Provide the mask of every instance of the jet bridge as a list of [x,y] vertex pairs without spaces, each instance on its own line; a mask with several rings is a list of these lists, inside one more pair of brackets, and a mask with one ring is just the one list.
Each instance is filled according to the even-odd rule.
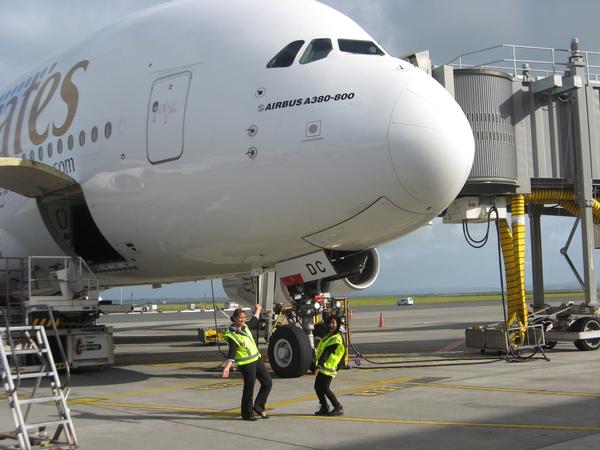
[[[474,164],[468,180],[459,197],[445,212],[444,223],[470,223],[497,220],[506,274],[508,305],[506,328],[514,331],[506,334],[506,348],[537,346],[544,343],[544,336],[531,343],[528,325],[542,324],[546,332],[552,325],[551,344],[558,340],[572,340],[580,350],[594,350],[600,347],[600,323],[597,318],[597,286],[594,249],[600,247],[600,96],[600,53],[581,50],[577,39],[573,39],[569,49],[560,49],[512,45],[501,45],[461,55],[445,65],[433,68],[426,52],[410,55],[407,59],[427,71],[451,92],[464,111],[472,127],[476,145]],[[585,304],[552,308],[545,304],[542,255],[541,217],[545,215],[573,217],[573,229],[561,252],[585,294]],[[528,311],[525,298],[525,214],[529,216],[534,295],[533,314]],[[581,232],[583,274],[579,273],[567,252],[577,228]],[[511,224],[507,221],[506,211],[511,212]]]

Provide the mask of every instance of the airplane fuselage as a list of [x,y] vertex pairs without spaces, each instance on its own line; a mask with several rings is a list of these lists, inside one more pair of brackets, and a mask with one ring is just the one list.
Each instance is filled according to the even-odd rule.
[[[86,254],[106,286],[153,282],[169,282],[244,273],[325,248],[348,251],[371,248],[415,230],[435,217],[454,199],[468,176],[473,156],[472,134],[461,110],[437,82],[409,64],[386,54],[360,54],[341,51],[339,40],[375,41],[346,16],[314,1],[237,1],[223,2],[184,2],[164,5],[131,16],[99,32],[0,91],[0,138],[2,156],[45,163],[75,179],[81,192],[50,193],[46,198],[31,199],[5,190],[0,201],[0,252],[6,256]],[[267,68],[267,64],[287,43],[305,41],[292,65]],[[333,48],[325,58],[300,64],[303,53],[314,39],[330,39]],[[99,236],[107,242],[91,243]]]

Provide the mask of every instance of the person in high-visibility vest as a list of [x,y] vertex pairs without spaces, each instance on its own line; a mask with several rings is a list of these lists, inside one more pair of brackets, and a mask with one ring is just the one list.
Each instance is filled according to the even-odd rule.
[[[271,377],[260,357],[259,351],[251,331],[252,327],[257,325],[262,305],[257,304],[253,317],[246,324],[246,313],[241,309],[236,309],[232,316],[233,323],[226,331],[224,336],[229,346],[228,358],[222,373],[222,378],[228,378],[230,374],[230,369],[234,362],[242,374],[244,380],[243,393],[241,403],[241,415],[243,420],[257,421],[255,414],[264,419],[269,419],[266,410],[266,402],[272,386]],[[257,377],[260,383],[260,389],[253,403],[254,388]]]
[[[345,353],[345,349],[342,337],[340,331],[341,319],[332,315],[327,322],[329,333],[319,342],[316,352],[316,376],[314,388],[320,403],[320,409],[313,414],[320,416],[340,416],[344,414],[342,406],[333,392],[329,387],[333,379],[337,374],[337,369],[338,365]],[[331,402],[333,409],[329,409],[327,398]]]

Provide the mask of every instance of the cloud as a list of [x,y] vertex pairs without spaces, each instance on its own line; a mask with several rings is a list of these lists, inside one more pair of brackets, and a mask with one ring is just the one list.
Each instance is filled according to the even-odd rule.
[[59,52],[75,44],[89,34],[135,11],[164,2],[165,0],[128,0],[111,1],[89,0],[85,1],[57,0],[52,1],[38,0],[15,1],[1,0],[2,24],[0,31],[0,85],[13,80],[27,70],[36,66],[37,62],[54,53]]

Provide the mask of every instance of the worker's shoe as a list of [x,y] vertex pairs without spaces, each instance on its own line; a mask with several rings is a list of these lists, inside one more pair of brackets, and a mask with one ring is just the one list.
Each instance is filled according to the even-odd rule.
[[344,414],[342,405],[340,405],[335,407],[326,415],[331,416],[343,416]]
[[243,420],[250,421],[256,421],[257,419],[256,417],[252,415],[253,416],[243,417],[242,418]]
[[319,410],[314,413],[315,416],[328,416],[330,413],[329,408],[326,406],[321,406]]
[[269,417],[265,411],[266,410],[260,410],[256,408],[253,408],[254,412],[262,419],[269,419]]

